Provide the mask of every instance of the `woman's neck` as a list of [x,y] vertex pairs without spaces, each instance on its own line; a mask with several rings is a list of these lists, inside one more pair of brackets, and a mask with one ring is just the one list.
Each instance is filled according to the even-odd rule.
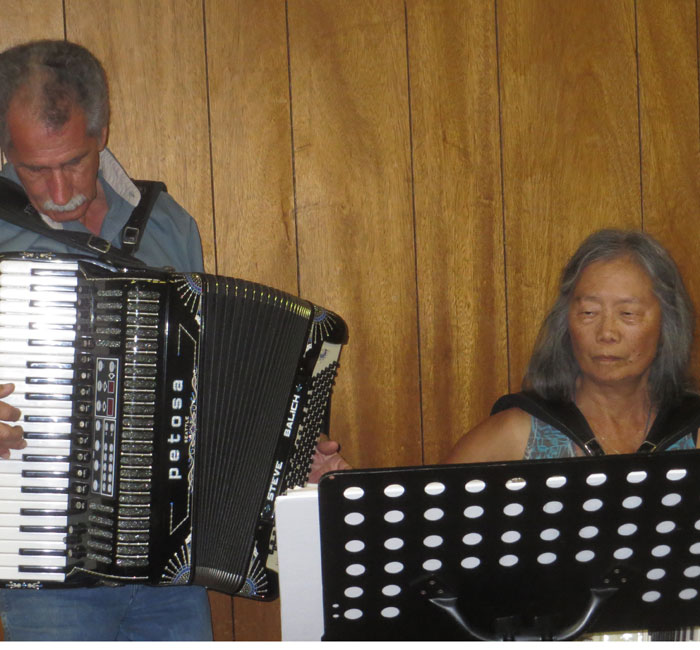
[[656,415],[656,410],[653,406],[646,382],[622,386],[599,386],[582,380],[577,383],[575,403],[586,419],[602,447],[606,453],[634,453],[643,442]]

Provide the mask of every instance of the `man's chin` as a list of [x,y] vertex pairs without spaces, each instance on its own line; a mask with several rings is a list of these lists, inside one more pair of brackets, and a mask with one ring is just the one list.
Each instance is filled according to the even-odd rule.
[[55,222],[62,223],[80,220],[85,214],[85,210],[82,206],[76,210],[65,212],[59,212],[47,211],[41,212]]

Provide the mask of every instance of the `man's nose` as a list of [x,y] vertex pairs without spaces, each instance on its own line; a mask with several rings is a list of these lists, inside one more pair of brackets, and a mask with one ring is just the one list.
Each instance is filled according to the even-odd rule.
[[52,201],[58,205],[64,205],[70,201],[72,197],[73,191],[72,185],[63,170],[59,169],[55,170],[52,170],[48,183],[49,194]]

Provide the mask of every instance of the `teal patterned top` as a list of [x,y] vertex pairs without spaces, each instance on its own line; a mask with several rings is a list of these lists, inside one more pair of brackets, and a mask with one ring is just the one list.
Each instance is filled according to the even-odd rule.
[[[573,457],[577,455],[576,450],[577,446],[564,434],[552,426],[531,415],[531,429],[524,455],[524,460],[535,459],[547,459]],[[688,434],[669,447],[668,450],[678,450],[695,449],[696,445],[692,434]]]

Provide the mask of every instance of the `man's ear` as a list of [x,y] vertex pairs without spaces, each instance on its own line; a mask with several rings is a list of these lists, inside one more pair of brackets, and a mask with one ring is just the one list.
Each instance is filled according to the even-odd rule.
[[106,126],[102,128],[98,138],[99,151],[101,152],[105,147],[107,142],[108,136],[108,127]]

